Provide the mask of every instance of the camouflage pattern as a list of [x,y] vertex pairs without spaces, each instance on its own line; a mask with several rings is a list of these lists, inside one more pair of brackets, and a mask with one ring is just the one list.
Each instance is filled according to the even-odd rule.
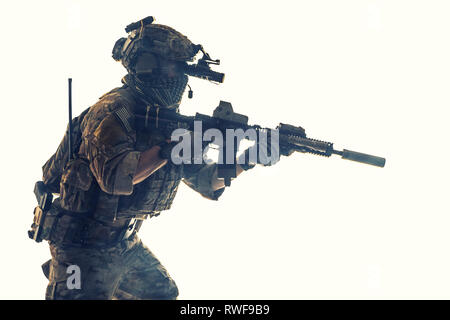
[[[170,137],[171,131],[165,132],[164,128],[154,129],[140,128],[135,117],[136,113],[144,115],[147,109],[133,95],[130,88],[126,86],[115,90],[103,96],[98,103],[91,107],[81,124],[82,140],[78,156],[89,164],[90,170],[73,170],[75,178],[71,180],[73,192],[78,189],[77,202],[74,198],[67,202],[74,208],[62,207],[71,211],[79,206],[79,202],[91,203],[89,197],[97,197],[94,218],[105,221],[113,221],[119,219],[126,219],[137,216],[141,218],[170,208],[177,191],[179,183],[184,178],[186,184],[209,199],[218,200],[218,193],[213,190],[211,186],[216,169],[216,165],[186,166],[176,166],[169,163],[163,167],[139,184],[133,185],[132,181],[141,152],[146,150]],[[91,179],[96,182],[100,190],[94,191],[87,181]],[[127,119],[120,118],[116,115],[126,109]],[[66,175],[71,175],[71,167]]]
[[[42,168],[43,174],[43,181],[50,192],[55,193],[60,193],[60,184],[62,175],[66,167],[69,160],[69,151],[68,153],[69,145],[69,128],[67,127],[65,134],[61,142],[56,151],[49,159]],[[84,111],[78,116],[72,119],[72,142],[74,150],[78,150],[81,138],[80,125],[84,117],[89,110],[89,108]]]
[[[86,248],[67,248],[50,245],[52,257],[50,264],[44,264],[43,268],[49,279],[49,283],[46,292],[46,299],[52,300],[67,299],[99,299],[103,300],[116,299],[176,299],[178,292],[177,286],[165,269],[158,260],[136,235],[111,248],[104,249]],[[70,288],[66,283],[71,274],[66,271],[71,264],[80,267],[80,289]]]
[[[164,166],[142,182],[133,186],[132,180],[140,157],[140,153],[167,139],[171,128],[160,127],[151,129],[135,119],[137,115],[145,114],[148,108],[127,85],[103,95],[98,102],[90,108],[80,124],[81,140],[77,157],[66,166],[61,178],[60,198],[55,200],[60,208],[50,215],[56,223],[48,228],[52,258],[49,268],[49,283],[46,295],[46,299],[175,299],[178,293],[177,287],[164,268],[148,249],[141,242],[136,235],[111,245],[101,241],[107,239],[120,239],[115,235],[134,218],[143,220],[170,208],[181,181],[208,199],[217,200],[225,189],[213,190],[212,184],[217,176],[217,168],[216,164],[188,165],[176,166],[170,163]],[[65,282],[70,275],[66,272],[69,265],[76,265],[80,267],[82,288],[69,290]],[[50,162],[46,172],[58,172],[51,167],[59,164]],[[57,214],[60,209],[63,215]]]
[[117,61],[121,61],[124,66],[129,72],[134,74],[140,72],[136,66],[140,57],[145,57],[146,63],[151,63],[152,55],[168,60],[181,62],[192,61],[199,50],[199,46],[195,45],[184,35],[170,27],[158,24],[149,24],[132,31],[127,39],[122,38],[117,41],[113,49],[113,58]]
[[[175,79],[155,78],[153,82],[137,86],[137,74],[152,72],[165,60],[184,62],[193,60],[200,47],[195,45],[186,37],[172,28],[161,25],[147,25],[141,22],[140,27],[131,31],[128,38],[118,39],[113,50],[113,58],[123,64],[129,73],[129,82],[123,80],[124,86],[113,90],[101,97],[99,101],[75,120],[74,138],[76,157],[68,163],[67,150],[67,133],[55,154],[44,166],[44,181],[51,183],[53,193],[59,191],[61,197],[55,201],[44,233],[49,241],[52,260],[42,266],[49,279],[45,299],[175,299],[178,295],[178,288],[163,266],[137,236],[137,227],[131,237],[122,232],[136,219],[140,222],[170,208],[181,181],[208,199],[217,200],[225,189],[215,190],[211,187],[217,176],[217,165],[185,165],[177,166],[169,162],[137,185],[133,181],[141,153],[170,138],[173,128],[141,122],[150,109],[157,106],[177,109],[187,83],[187,76]],[[71,289],[67,284],[70,275],[67,268],[74,265],[79,266],[81,274],[81,289]]]
[[148,51],[172,61],[192,61],[194,56],[198,52],[198,48],[184,35],[172,28],[164,25],[156,24],[151,24],[142,29],[143,34],[138,36],[140,36],[148,41],[150,45]]

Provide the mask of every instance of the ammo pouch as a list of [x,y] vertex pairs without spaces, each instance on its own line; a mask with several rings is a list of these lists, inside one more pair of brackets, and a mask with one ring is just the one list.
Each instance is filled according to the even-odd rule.
[[75,213],[84,213],[93,212],[95,209],[97,201],[98,188],[96,183],[93,183],[94,178],[87,161],[83,159],[78,158],[73,160],[69,161],[61,177],[60,190],[60,205],[63,210]]
[[60,197],[52,203],[53,195],[48,186],[41,181],[36,182],[34,191],[38,204],[34,211],[34,219],[31,228],[28,232],[29,237],[37,242],[44,240],[50,240],[63,211],[80,214],[93,212],[96,206],[98,189],[97,184],[93,182],[93,176],[90,170],[88,162],[82,159],[75,159],[68,162],[62,175],[60,185]]
[[108,226],[92,218],[87,214],[69,212],[60,208],[60,198],[51,203],[49,210],[43,210],[38,206],[35,212],[35,219],[29,234],[30,238],[35,239],[38,243],[43,240],[47,240],[57,245],[77,247],[110,247],[115,245],[121,241],[127,239],[137,232],[142,224],[143,220],[133,219],[129,219],[125,226],[117,227]]

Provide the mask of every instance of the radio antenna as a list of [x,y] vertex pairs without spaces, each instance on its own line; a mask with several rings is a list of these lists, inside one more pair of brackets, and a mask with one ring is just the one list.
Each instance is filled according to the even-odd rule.
[[68,143],[69,161],[73,159],[72,150],[72,78],[69,78],[68,81],[68,88],[69,108],[69,117],[68,128],[69,132],[68,139]]

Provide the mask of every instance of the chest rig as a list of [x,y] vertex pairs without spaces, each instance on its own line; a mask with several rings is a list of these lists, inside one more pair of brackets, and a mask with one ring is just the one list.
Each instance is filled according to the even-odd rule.
[[[95,219],[106,221],[113,221],[117,219],[128,219],[132,218],[145,219],[149,216],[157,216],[162,211],[170,208],[176,194],[180,182],[183,176],[183,167],[174,165],[170,162],[155,172],[145,180],[134,186],[132,195],[118,196],[108,194],[100,190],[98,196],[97,205],[94,214]],[[170,138],[173,129],[162,123],[158,123],[145,117],[145,116],[152,108],[159,108],[156,106],[147,106],[137,105],[140,100],[132,99],[138,102],[131,106],[123,107],[115,111],[115,115],[125,130],[129,132],[134,131],[136,137],[135,150],[142,152]],[[119,90],[119,93],[125,95],[131,95],[131,88]],[[138,114],[144,117],[134,117],[133,114]]]

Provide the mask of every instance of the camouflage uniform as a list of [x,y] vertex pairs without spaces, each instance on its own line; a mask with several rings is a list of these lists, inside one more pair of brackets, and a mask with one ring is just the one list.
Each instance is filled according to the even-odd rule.
[[[139,184],[133,185],[133,177],[140,157],[140,153],[165,140],[169,134],[162,125],[157,129],[146,127],[147,123],[140,121],[136,115],[144,115],[148,107],[131,88],[125,85],[104,95],[86,114],[81,124],[82,139],[77,158],[68,164],[61,179],[61,197],[54,202],[54,207],[60,214],[50,240],[51,262],[42,266],[48,271],[49,282],[46,295],[46,299],[103,299],[120,298],[157,299],[175,299],[178,294],[177,286],[165,269],[137,236],[137,228],[133,229],[132,222],[140,221],[169,209],[177,191],[180,181],[182,181],[208,199],[217,200],[224,189],[214,191],[211,184],[216,174],[217,165],[190,165],[178,166],[168,163]],[[67,271],[68,265],[78,265],[81,271],[81,289],[68,289],[66,282],[68,276]],[[128,225],[132,231],[128,238],[121,235]]]
[[[99,249],[95,248],[66,248],[54,245],[50,246],[52,257],[49,272],[49,283],[46,293],[46,299],[101,299],[105,300],[114,299],[175,299],[179,293],[175,283],[170,277],[165,269],[145,245],[135,235],[110,248]],[[69,265],[77,265],[81,272],[81,289],[69,289],[67,282],[69,276],[67,272]]]
[[[69,162],[67,133],[56,153],[44,166],[43,182],[48,192],[59,193],[60,197],[54,201],[43,220],[37,219],[31,228],[42,225],[42,239],[49,240],[52,259],[43,265],[43,269],[49,280],[46,295],[47,299],[174,299],[178,296],[177,286],[157,259],[139,239],[137,233],[143,220],[170,208],[181,180],[208,199],[217,200],[224,189],[213,190],[212,183],[217,176],[217,165],[174,165],[170,161],[141,182],[134,185],[133,180],[141,153],[169,139],[173,129],[162,123],[154,124],[146,117],[152,108],[168,108],[177,110],[188,81],[187,75],[179,71],[174,75],[164,72],[167,62],[176,63],[178,67],[192,60],[201,47],[190,42],[188,38],[170,27],[152,24],[153,18],[149,17],[127,26],[128,38],[118,39],[113,50],[113,59],[122,62],[128,73],[123,81],[124,85],[102,96],[98,102],[74,120],[74,147],[77,156]],[[81,275],[81,289],[69,289],[66,282],[69,276],[68,267],[73,265],[79,266]]]

